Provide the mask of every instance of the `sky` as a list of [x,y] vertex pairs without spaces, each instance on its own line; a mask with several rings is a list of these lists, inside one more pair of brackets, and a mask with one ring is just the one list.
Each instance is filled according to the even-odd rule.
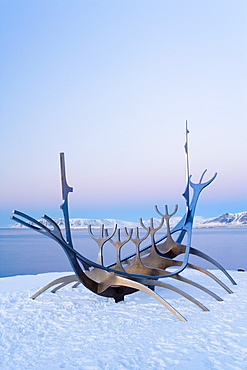
[[68,184],[75,189],[70,195],[70,216],[84,218],[111,218],[134,221],[157,216],[153,207],[156,203],[162,212],[166,203],[172,212],[175,204],[179,205],[178,216],[183,215],[185,209],[182,194],[186,186],[185,135],[185,121],[188,120],[190,168],[193,182],[198,182],[203,171],[207,169],[206,180],[219,173],[213,183],[203,191],[195,214],[208,218],[227,212],[233,213],[247,211],[247,180],[246,161],[247,123],[246,73],[247,57],[247,3],[243,0],[173,0],[79,0],[39,0],[31,1],[0,0],[1,24],[1,41],[0,91],[1,95],[0,170],[1,226],[11,225],[9,217],[14,208],[38,218],[45,213],[52,217],[61,217],[61,192],[59,168],[59,152],[65,153]]

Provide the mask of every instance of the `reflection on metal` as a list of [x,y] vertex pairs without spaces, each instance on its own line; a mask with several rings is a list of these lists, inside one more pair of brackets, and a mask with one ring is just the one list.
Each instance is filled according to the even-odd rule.
[[[146,226],[142,219],[140,219],[140,227],[136,227],[135,230],[124,228],[122,232],[116,225],[109,231],[102,225],[97,238],[90,225],[88,229],[89,234],[98,245],[98,257],[96,262],[89,260],[73,248],[69,221],[68,194],[74,190],[67,183],[66,178],[64,154],[60,154],[62,193],[63,204],[60,206],[63,212],[65,223],[66,238],[63,237],[61,230],[55,221],[46,215],[43,216],[49,227],[27,215],[19,211],[13,211],[12,219],[33,230],[53,239],[62,247],[68,258],[75,274],[57,279],[48,284],[31,297],[34,299],[52,286],[53,293],[69,284],[74,283],[73,288],[82,283],[86,288],[99,295],[114,298],[116,302],[123,300],[126,295],[131,294],[139,290],[148,294],[160,302],[181,321],[187,320],[163,298],[154,291],[156,286],[174,291],[198,306],[205,311],[209,311],[203,304],[185,292],[170,284],[164,282],[164,279],[175,279],[200,289],[218,301],[223,299],[207,288],[180,275],[185,268],[195,269],[211,278],[229,293],[233,293],[224,283],[210,272],[196,265],[189,263],[189,256],[193,254],[210,262],[222,271],[232,284],[237,284],[220,264],[204,253],[191,246],[193,221],[200,192],[215,179],[216,174],[208,181],[202,183],[206,170],[202,175],[199,183],[193,183],[189,173],[188,150],[188,131],[186,122],[186,142],[185,147],[187,162],[187,182],[186,189],[183,194],[186,204],[186,211],[183,217],[173,229],[170,228],[170,219],[178,210],[177,204],[170,215],[166,204],[164,215],[155,205],[155,210],[161,218],[158,226],[154,227],[153,217],[150,221],[150,225]],[[108,267],[104,263],[103,252],[110,243],[116,248],[116,262]],[[122,248],[127,243],[133,243],[136,251],[127,257],[122,258]],[[161,239],[156,239],[155,235],[166,222],[166,232]],[[140,247],[145,240],[149,240],[146,246]],[[174,233],[178,233],[176,241],[172,238]],[[190,202],[190,187],[193,192]],[[186,235],[186,243],[182,243]],[[174,259],[180,255],[180,260]]]

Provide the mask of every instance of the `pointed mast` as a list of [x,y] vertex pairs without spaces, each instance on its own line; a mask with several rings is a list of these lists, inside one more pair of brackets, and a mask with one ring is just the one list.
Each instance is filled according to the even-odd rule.
[[187,183],[185,191],[183,194],[183,195],[186,200],[186,204],[188,209],[189,207],[189,179],[190,175],[189,166],[189,162],[188,145],[188,136],[189,132],[187,123],[187,119],[186,122],[186,132],[185,137],[186,141],[184,146],[185,150],[186,158],[186,171]]
[[73,188],[68,185],[66,179],[65,164],[64,153],[60,153],[60,166],[61,174],[62,194],[62,198],[63,202],[61,206],[59,207],[62,209],[64,217],[66,234],[66,239],[68,244],[73,248],[70,226],[69,218],[68,203],[68,194],[69,192],[73,192]]

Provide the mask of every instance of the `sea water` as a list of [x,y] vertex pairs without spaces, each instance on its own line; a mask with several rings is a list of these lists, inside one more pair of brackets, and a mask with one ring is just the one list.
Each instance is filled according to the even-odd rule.
[[[7,228],[2,228],[0,231],[0,277],[35,274],[50,272],[55,272],[72,271],[70,264],[60,245],[51,239],[44,236],[29,229]],[[193,230],[192,246],[202,251],[220,263],[225,269],[232,270],[242,269],[247,270],[247,228],[243,227],[235,228],[227,228],[197,228]],[[72,230],[72,235],[75,249],[79,251],[82,255],[94,261],[97,261],[98,246],[85,229]],[[114,247],[108,243],[104,248],[104,261],[105,265],[115,262],[116,258],[116,251]],[[202,259],[191,255],[190,262],[205,268],[215,269],[213,265]],[[135,251],[132,243],[123,247],[123,257]],[[98,228],[93,230],[96,237],[99,232]],[[159,232],[157,236],[157,240],[163,235]],[[140,246],[148,245],[148,240]]]

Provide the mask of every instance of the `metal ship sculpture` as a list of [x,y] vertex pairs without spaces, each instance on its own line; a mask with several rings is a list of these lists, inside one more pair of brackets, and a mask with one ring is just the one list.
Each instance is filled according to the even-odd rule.
[[[182,290],[165,282],[167,278],[172,278],[193,286],[205,292],[218,301],[223,301],[220,297],[210,290],[196,282],[181,276],[182,271],[188,268],[197,270],[211,278],[229,293],[233,293],[224,283],[209,271],[189,262],[189,258],[192,254],[208,261],[222,271],[232,284],[236,284],[227,271],[216,261],[201,251],[191,247],[193,222],[197,203],[202,190],[210,184],[216,177],[216,173],[210,180],[203,182],[206,169],[203,173],[198,183],[192,182],[189,171],[188,148],[188,131],[186,122],[186,139],[185,150],[187,162],[187,182],[185,191],[183,195],[186,205],[186,210],[184,215],[175,227],[170,228],[170,218],[177,212],[178,206],[176,205],[173,212],[169,213],[168,207],[162,212],[155,206],[156,211],[160,217],[160,224],[156,228],[151,217],[150,226],[146,226],[140,218],[140,227],[125,229],[121,231],[117,224],[110,230],[101,225],[98,236],[93,233],[91,225],[88,226],[89,235],[94,239],[98,246],[98,254],[97,261],[93,261],[85,257],[74,248],[71,234],[69,218],[68,195],[74,189],[67,184],[66,175],[64,153],[60,153],[62,196],[63,202],[61,206],[65,223],[65,237],[56,222],[46,214],[41,217],[46,221],[46,225],[31,217],[17,210],[13,211],[14,215],[11,218],[21,224],[54,240],[60,245],[66,254],[75,274],[56,279],[38,291],[31,297],[34,299],[49,288],[53,287],[53,293],[70,283],[75,287],[81,283],[92,292],[101,296],[114,298],[115,302],[123,301],[126,295],[141,291],[150,295],[161,303],[181,321],[187,320],[162,297],[154,291],[157,286],[174,291],[194,303],[204,311],[209,311],[203,304]],[[114,264],[104,265],[104,251],[109,243],[115,247],[116,253],[116,259]],[[135,249],[134,253],[125,258],[121,258],[121,249],[127,243],[133,243]],[[155,234],[160,230],[164,223],[166,227],[166,233],[161,237],[156,239]],[[192,196],[190,200],[190,187],[192,191]],[[180,260],[174,259],[180,255]],[[145,243],[149,237],[149,243]],[[168,270],[172,267],[172,271]]]

